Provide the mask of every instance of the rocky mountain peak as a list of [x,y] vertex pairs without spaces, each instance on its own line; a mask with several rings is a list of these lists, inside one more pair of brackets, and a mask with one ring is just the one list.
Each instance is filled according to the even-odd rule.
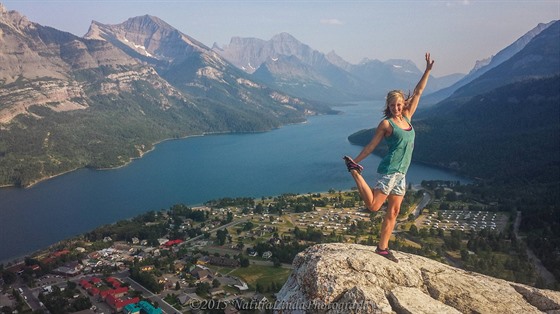
[[18,12],[13,10],[9,11],[0,2],[0,23],[4,24],[10,27],[19,32],[26,29],[35,27],[33,23],[32,23],[23,15]]
[[491,59],[495,56],[492,56],[485,59],[475,61],[475,64],[473,68],[469,73],[469,74],[474,73],[484,67],[488,65],[493,60]]
[[120,24],[112,25],[108,25],[93,21],[85,37],[91,39],[100,39],[108,41],[119,47],[135,51],[141,56],[160,60],[171,61],[180,61],[194,52],[207,52],[211,50],[203,44],[184,34],[162,20],[154,16],[146,15],[131,18]]
[[30,22],[27,18],[16,11],[8,11],[2,6],[0,12],[0,34],[2,37],[2,43],[0,46],[0,81],[7,83],[13,82],[19,78],[34,79],[41,77],[45,77],[58,78],[62,79],[66,77],[60,69],[60,64],[54,65],[47,62],[42,62],[47,51],[50,52],[57,49],[54,45],[49,45],[54,37],[58,35],[62,38],[67,39],[67,33],[62,33],[54,34],[50,28],[42,27],[41,25]]
[[267,62],[274,61],[283,56],[288,57],[295,57],[301,61],[304,65],[313,65],[319,63],[323,64],[327,61],[323,54],[302,43],[290,34],[284,32],[276,35],[267,41],[255,38],[249,38],[233,37],[228,45],[221,48],[213,48],[217,51],[226,59],[233,64],[247,72],[252,73],[263,64]]
[[367,58],[363,58],[358,64],[359,65],[365,65],[373,63],[377,63],[378,64],[383,63],[380,60],[376,59],[372,59],[365,57]]
[[336,66],[337,66],[342,69],[349,72],[353,69],[353,65],[345,60],[341,57],[333,50],[326,54],[325,58],[331,63]]
[[286,32],[282,32],[273,36],[271,39],[271,41],[287,42],[291,42],[300,44],[300,43],[295,37],[290,34]]
[[265,43],[265,41],[261,39],[255,38],[248,38],[236,36],[235,36],[231,38],[229,46],[230,45],[234,46],[236,47],[240,45],[255,44],[261,44]]
[[154,33],[160,31],[175,31],[177,30],[164,21],[157,17],[145,14],[147,15],[134,17],[129,19],[122,23],[123,27],[131,30],[148,31]]
[[524,49],[533,39],[537,37],[543,32],[548,29],[558,21],[552,21],[548,23],[540,23],[517,40],[491,57],[481,60],[477,60],[472,70],[463,78],[449,87],[442,89],[431,95],[423,97],[424,102],[434,104],[452,95],[456,91],[495,68],[498,67]]
[[527,313],[560,312],[560,292],[535,288],[455,268],[430,259],[407,253],[393,252],[400,262],[395,263],[375,253],[372,247],[353,244],[332,243],[315,245],[298,254],[293,262],[294,269],[287,281],[277,295],[277,306],[304,305],[307,311],[297,309],[291,313]]
[[[473,69],[468,73],[470,74],[474,73],[482,69],[480,72],[485,72],[507,60],[520,51],[535,37],[541,33],[544,30],[551,26],[555,21],[552,21],[548,23],[540,23],[535,27],[526,33],[510,45],[502,50],[497,54],[485,59],[481,60],[477,60]],[[482,74],[480,73],[477,75],[479,76]]]
[[385,62],[386,64],[390,64],[394,70],[405,71],[403,72],[409,73],[413,73],[418,74],[420,77],[422,73],[415,64],[411,60],[397,59],[390,59]]
[[293,55],[297,57],[303,61],[309,64],[313,63],[318,57],[324,58],[323,54],[319,52],[314,50],[310,47],[308,45],[304,44],[291,35],[285,32],[276,35],[270,40],[270,44],[275,53],[289,56]]

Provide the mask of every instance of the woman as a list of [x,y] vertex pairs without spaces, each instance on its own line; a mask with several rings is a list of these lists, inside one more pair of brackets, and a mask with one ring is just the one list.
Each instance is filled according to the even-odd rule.
[[[426,63],[426,68],[412,95],[406,98],[403,92],[398,90],[390,91],[387,96],[383,119],[379,124],[373,137],[369,144],[365,146],[358,156],[353,159],[347,156],[343,158],[349,171],[355,180],[359,193],[367,208],[372,211],[378,211],[384,202],[388,200],[387,212],[383,221],[379,243],[376,249],[377,253],[395,262],[399,262],[388,248],[389,240],[395,225],[406,188],[405,176],[410,164],[414,143],[415,132],[411,123],[411,119],[417,108],[420,98],[427,83],[434,61],[430,59],[430,54],[426,53],[425,57]],[[377,182],[373,189],[367,184],[361,174],[363,167],[358,163],[370,155],[383,138],[389,146],[388,154],[382,159],[377,170],[378,174]]]

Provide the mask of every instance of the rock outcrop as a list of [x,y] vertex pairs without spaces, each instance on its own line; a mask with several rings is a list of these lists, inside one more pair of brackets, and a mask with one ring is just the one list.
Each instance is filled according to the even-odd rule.
[[560,292],[540,289],[487,276],[459,269],[416,255],[400,252],[393,252],[400,262],[395,263],[374,253],[374,248],[361,245],[335,243],[315,245],[298,254],[293,263],[295,269],[277,296],[276,313],[518,313],[560,313]]

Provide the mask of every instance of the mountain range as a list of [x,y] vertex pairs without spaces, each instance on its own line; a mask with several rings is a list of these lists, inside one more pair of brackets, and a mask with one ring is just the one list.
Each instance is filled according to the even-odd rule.
[[83,38],[32,22],[17,12],[7,10],[0,4],[0,132],[0,185],[26,186],[44,178],[82,167],[101,168],[119,166],[140,155],[161,140],[205,133],[266,131],[288,123],[304,122],[307,115],[334,113],[330,108],[315,101],[297,98],[254,81],[249,75],[235,67],[203,44],[180,32],[156,17],[146,15],[130,19],[119,25],[106,25],[93,21],[87,34]]
[[427,95],[423,98],[423,102],[429,104],[434,104],[445,99],[450,96],[458,89],[472,81],[510,58],[524,48],[534,37],[554,23],[554,21],[547,23],[541,23],[507,47],[500,51],[495,55],[484,60],[477,61],[473,69],[466,75],[450,86],[440,89],[433,93]]
[[[228,45],[208,47],[156,17],[148,15],[131,18],[120,24],[108,25],[93,21],[86,35],[81,37],[32,22],[17,12],[7,10],[0,4],[0,144],[0,185],[26,186],[45,178],[82,167],[103,168],[119,166],[151,149],[154,144],[165,139],[220,132],[252,132],[269,130],[288,123],[304,122],[307,115],[337,113],[330,108],[329,104],[383,97],[388,89],[399,87],[412,90],[422,72],[409,60],[364,60],[358,64],[350,64],[334,53],[323,54],[300,42],[288,33],[281,33],[268,40],[234,37]],[[529,45],[552,27],[551,23],[538,26],[513,45],[493,57],[492,61],[469,74],[485,72],[467,83],[461,74],[431,79],[426,93],[452,87],[455,93],[433,107],[441,113],[466,103],[472,93],[487,91],[524,78],[524,71],[533,70],[531,77],[537,78],[544,69],[536,66],[527,69],[516,65],[539,61],[538,57],[553,61],[555,50],[541,56],[537,46],[533,52],[528,50]],[[516,61],[509,55],[519,55],[523,50],[526,54],[523,59]],[[549,64],[549,75],[553,74],[557,64]],[[516,62],[515,71],[509,71],[513,66],[507,62]]]
[[[232,38],[229,44],[221,46],[215,43],[213,49],[237,67],[270,86],[296,96],[330,102],[344,102],[384,97],[387,91],[399,87],[406,90],[412,90],[422,73],[412,61],[399,59],[383,61],[365,59],[357,65],[351,64],[344,60],[333,51],[327,54],[323,54],[302,43],[288,33],[282,33],[274,36],[268,41],[256,38],[244,38],[236,37]],[[464,75],[456,74],[438,78],[431,78],[433,84],[428,88],[428,92],[449,86],[459,80]]]

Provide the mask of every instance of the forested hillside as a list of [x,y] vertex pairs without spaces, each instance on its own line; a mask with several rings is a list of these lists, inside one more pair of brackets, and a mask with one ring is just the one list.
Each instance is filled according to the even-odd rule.
[[560,84],[560,75],[552,78],[526,81],[505,86],[488,93],[474,97],[451,113],[416,122],[415,126],[418,133],[415,150],[416,160],[456,169],[470,176],[507,182],[542,180],[558,180],[558,161],[560,157],[559,135],[560,95],[558,88]]
[[[546,79],[538,79],[511,84],[488,93],[474,97],[451,113],[438,115],[413,122],[417,135],[415,142],[414,161],[456,170],[464,175],[503,182],[526,182],[555,180],[559,178],[558,162],[560,158],[560,106],[560,94],[558,90],[560,83],[560,76]],[[364,145],[371,140],[374,129],[357,132],[348,138],[352,143]],[[377,152],[382,153],[384,148],[382,144]]]

